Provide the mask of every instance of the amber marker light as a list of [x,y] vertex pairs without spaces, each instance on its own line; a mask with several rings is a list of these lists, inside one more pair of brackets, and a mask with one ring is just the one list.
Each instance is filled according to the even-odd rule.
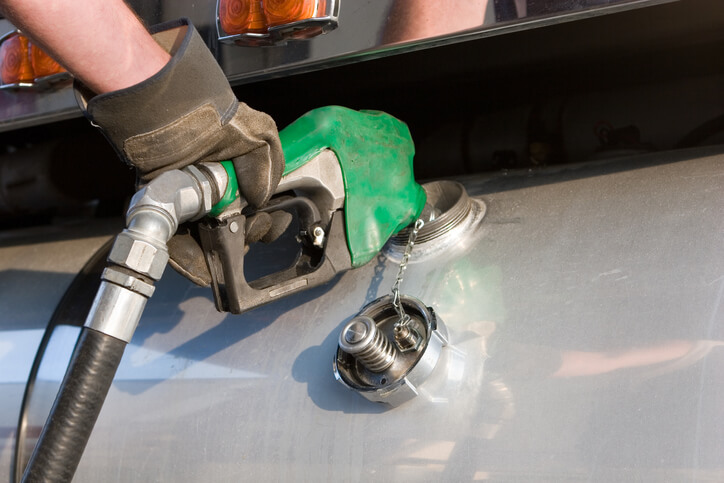
[[0,46],[0,79],[3,84],[15,84],[32,82],[34,78],[33,71],[29,56],[29,42],[26,37],[16,32],[14,32],[5,37]]
[[263,9],[267,22],[269,26],[274,26],[286,24],[308,19],[314,18],[317,11],[317,3],[324,3],[317,0],[263,0]]
[[[62,67],[40,48],[32,44],[27,37],[15,31],[4,36],[0,41],[0,87],[33,87],[57,80],[58,77],[69,77],[66,70]],[[58,76],[58,74],[66,74],[66,76]]]
[[280,45],[291,39],[307,39],[333,30],[337,27],[340,0],[217,0],[217,29],[220,41],[249,46],[259,46]]

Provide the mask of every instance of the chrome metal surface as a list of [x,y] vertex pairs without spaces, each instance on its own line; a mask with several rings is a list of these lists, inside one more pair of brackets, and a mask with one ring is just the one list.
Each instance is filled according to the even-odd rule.
[[35,79],[31,82],[24,82],[5,84],[0,84],[0,90],[27,89],[40,90],[58,87],[62,87],[57,84],[68,83],[72,80],[72,76],[66,72],[60,73],[42,77]]
[[[188,165],[181,170],[192,176],[197,185],[196,196],[200,196],[200,202],[196,212],[190,216],[189,220],[193,221],[206,215],[212,208],[215,199],[219,199],[224,193],[226,184],[219,180],[220,170],[212,171],[214,178],[210,179],[207,171],[202,173],[199,168],[193,165]],[[191,205],[196,203],[188,203]]]
[[[506,33],[675,1],[671,0],[587,0],[534,1],[452,0],[430,2],[425,0],[345,0],[340,2],[339,27],[326,35],[272,47],[242,47],[218,42],[216,0],[183,1],[173,0],[131,0],[130,4],[148,25],[183,17],[189,17],[205,39],[230,81],[235,84],[320,69],[432,47],[482,38]],[[58,90],[31,92],[0,91],[0,132],[80,116],[71,88],[67,86]],[[0,22],[0,34],[15,28],[3,18]]]
[[[189,166],[181,170],[172,170],[163,173],[138,191],[133,197],[126,216],[127,225],[131,231],[145,232],[147,236],[152,237],[164,243],[174,234],[179,224],[202,216],[210,210],[212,200],[215,196],[211,192],[212,186],[205,174],[193,166]],[[143,215],[151,213],[157,214],[149,217]],[[214,189],[218,184],[213,183]]]
[[[141,232],[133,232],[125,230],[118,235],[108,258],[109,262],[119,266],[124,267],[149,277],[158,281],[162,276],[169,259],[166,243],[162,243],[155,237],[149,237]],[[156,219],[148,216],[146,218]]]
[[148,297],[129,289],[103,280],[84,326],[116,338],[128,343],[132,337],[146,305]]
[[[409,315],[405,323],[401,324],[392,296],[387,295],[372,302],[363,308],[361,312],[346,325],[339,337],[339,345],[333,366],[335,379],[372,402],[382,402],[394,407],[403,404],[419,394],[420,387],[430,376],[440,360],[442,348],[448,344],[448,331],[432,310],[414,297],[402,296],[401,303]],[[411,342],[412,346],[399,351],[395,348],[399,339]],[[400,330],[406,331],[401,335]]]
[[[463,185],[454,181],[435,181],[423,185],[428,199],[420,218],[423,223],[419,228],[415,239],[422,243],[441,237],[463,224],[469,216],[472,210],[473,202],[469,197]],[[409,244],[408,240],[413,230],[408,227],[391,239],[393,244],[404,246]]]
[[[396,277],[397,263],[385,253],[364,267],[343,274],[331,283],[235,317],[215,312],[210,293],[171,271],[159,282],[127,350],[76,476],[76,481],[359,481],[380,479],[393,481],[720,481],[724,479],[722,379],[724,375],[724,158],[720,147],[621,158],[613,161],[459,178],[473,199],[486,201],[486,218],[458,243],[432,257],[419,259],[417,250],[408,267],[404,290],[434,307],[447,326],[450,344],[440,354],[441,371],[434,371],[415,398],[392,410],[369,402],[336,383],[329,369],[341,329],[360,308],[387,292]],[[0,248],[1,347],[0,356],[0,472],[8,474],[19,401],[38,330],[43,327],[73,268],[58,266],[90,255],[86,238],[49,243],[24,243]],[[53,337],[41,365],[42,383],[50,385],[63,375],[70,337]],[[28,419],[28,432],[37,431],[47,415],[34,412]],[[51,395],[40,390],[33,402],[37,408]]]
[[[427,260],[450,249],[467,243],[467,239],[474,237],[479,225],[483,222],[486,212],[486,203],[482,200],[469,197],[465,187],[459,182],[449,180],[428,182],[423,185],[427,196],[427,201],[420,218],[424,223],[415,239],[416,246],[415,253],[415,258],[419,260]],[[390,258],[404,260],[408,249],[408,241],[412,230],[408,227],[390,239],[385,251]]]
[[318,226],[313,229],[312,233],[313,239],[313,245],[319,248],[323,248],[325,240],[325,233],[323,228]]
[[[148,300],[154,292],[154,286],[141,278],[146,277],[159,281],[169,260],[167,243],[181,223],[203,216],[211,209],[212,200],[220,197],[219,193],[213,193],[211,189],[218,189],[220,184],[209,180],[207,175],[194,166],[188,166],[182,170],[172,170],[163,173],[137,192],[132,199],[126,216],[127,226],[116,238],[108,258],[112,267],[103,273],[102,282],[86,320],[85,326],[129,343]],[[122,267],[131,271],[127,273],[115,267]]]
[[339,340],[340,349],[346,353],[351,355],[366,368],[375,373],[380,373],[386,370],[394,363],[397,352],[387,336],[377,328],[376,322],[368,316],[360,315],[351,320],[341,332]]
[[85,322],[85,326],[129,343],[131,339],[148,300],[154,293],[155,287],[135,276],[122,272],[112,266],[104,270],[101,277],[102,281]]
[[[228,77],[235,83],[306,71],[418,49],[479,38],[511,31],[651,5],[667,3],[673,0],[597,0],[594,5],[588,0],[564,0],[556,2],[535,3],[530,10],[496,15],[496,2],[485,0],[449,0],[433,2],[410,0],[341,0],[339,4],[339,27],[328,34],[302,41],[290,41],[287,45],[264,48],[217,44],[215,53]],[[215,0],[204,0],[191,6],[165,0],[159,3],[157,9],[164,19],[171,19],[182,12],[204,31],[216,34]]]
[[210,195],[210,201],[212,205],[216,204],[226,191],[229,179],[226,171],[222,164],[217,162],[206,162],[197,164],[199,168],[205,171],[206,174],[209,181],[214,186],[210,189],[216,197]]
[[114,267],[107,267],[101,276],[102,280],[104,280],[125,288],[144,296],[147,298],[151,297],[155,289],[153,285],[145,282],[137,277],[133,276],[121,271]]
[[408,315],[405,325],[399,323],[393,329],[395,345],[402,352],[417,350],[422,346],[424,339],[422,336],[410,322],[410,319]]
[[189,166],[181,170],[167,171],[142,188],[133,196],[126,218],[128,228],[118,235],[109,256],[109,261],[120,266],[127,268],[156,280],[160,279],[168,261],[167,242],[176,231],[179,224],[202,216],[211,209],[212,200],[220,197],[218,192],[214,193],[211,189],[219,189],[220,183],[216,182],[212,183],[206,175],[194,166]]

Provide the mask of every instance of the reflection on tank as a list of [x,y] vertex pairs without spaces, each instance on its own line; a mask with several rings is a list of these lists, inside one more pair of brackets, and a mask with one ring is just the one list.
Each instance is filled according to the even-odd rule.
[[444,0],[440,1],[416,0],[395,0],[390,10],[388,20],[384,33],[384,43],[392,43],[427,39],[506,22],[528,19],[567,12],[575,12],[590,8],[630,2],[632,0]]

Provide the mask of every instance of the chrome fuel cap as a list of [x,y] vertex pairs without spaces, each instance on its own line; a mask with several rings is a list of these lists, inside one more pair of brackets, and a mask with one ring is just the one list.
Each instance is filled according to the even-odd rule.
[[392,303],[392,297],[388,295],[370,303],[342,329],[334,364],[334,374],[336,379],[346,386],[371,401],[397,406],[415,397],[418,393],[418,389],[437,367],[443,347],[448,344],[447,330],[433,310],[414,297],[403,295],[401,301],[405,311],[410,317],[409,322],[401,328],[398,323],[400,318]]

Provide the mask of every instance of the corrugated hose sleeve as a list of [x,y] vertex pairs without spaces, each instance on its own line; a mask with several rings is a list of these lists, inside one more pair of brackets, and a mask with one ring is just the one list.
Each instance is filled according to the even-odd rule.
[[81,335],[51,411],[22,478],[23,482],[41,483],[68,482],[71,481],[103,404],[126,346],[125,342],[89,328],[83,328]]

